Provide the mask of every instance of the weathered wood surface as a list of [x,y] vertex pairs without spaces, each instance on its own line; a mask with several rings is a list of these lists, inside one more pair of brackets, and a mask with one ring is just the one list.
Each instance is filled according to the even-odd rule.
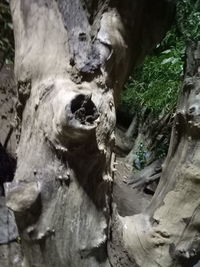
[[[182,93],[177,108],[170,146],[167,158],[163,166],[163,171],[159,184],[151,202],[141,213],[136,215],[123,217],[117,215],[117,209],[113,218],[114,225],[117,225],[118,232],[123,238],[123,243],[119,244],[124,247],[124,255],[128,255],[133,266],[151,267],[160,266],[171,267],[178,266],[198,266],[200,255],[200,237],[199,230],[200,218],[199,207],[200,203],[199,194],[200,190],[199,185],[199,161],[200,157],[199,142],[199,129],[200,125],[199,116],[199,107],[200,103],[199,99],[200,77],[200,42],[190,44],[187,50],[187,60],[186,69]],[[111,255],[115,247],[120,251],[118,241],[114,240],[111,249]]]
[[[167,1],[154,0],[132,1],[92,1],[16,0],[10,0],[14,27],[15,41],[15,73],[18,84],[18,98],[17,113],[21,133],[17,153],[17,167],[14,180],[7,195],[7,204],[14,211],[21,239],[24,258],[22,265],[26,267],[115,266],[124,266],[120,259],[121,253],[114,255],[107,250],[111,231],[115,231],[116,226],[111,226],[110,221],[112,210],[112,182],[113,170],[110,163],[112,157],[111,152],[114,141],[115,113],[115,107],[119,94],[131,67],[141,61],[147,52],[157,44],[165,32],[171,19],[173,11],[173,4]],[[130,259],[126,256],[127,266],[130,266]],[[119,243],[123,241],[120,234],[117,238]]]
[[20,245],[17,241],[18,236],[19,236],[13,212],[7,208],[6,204],[5,195],[6,184],[13,180],[16,164],[16,148],[17,138],[15,128],[15,115],[14,110],[16,99],[16,88],[14,80],[13,65],[4,65],[0,71],[0,266],[4,267],[8,267],[13,266],[20,267],[22,258]]

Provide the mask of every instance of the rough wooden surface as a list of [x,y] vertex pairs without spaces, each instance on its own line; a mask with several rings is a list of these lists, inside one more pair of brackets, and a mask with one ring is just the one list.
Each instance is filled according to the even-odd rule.
[[[19,106],[17,110],[21,129],[20,140],[17,151],[17,168],[14,180],[7,194],[7,204],[14,211],[21,239],[24,258],[22,266],[31,267],[43,267],[116,266],[112,256],[108,254],[107,247],[112,226],[109,221],[112,213],[111,199],[113,168],[110,163],[112,156],[112,147],[114,142],[115,112],[115,105],[123,84],[129,72],[130,66],[136,64],[161,39],[172,17],[173,5],[167,1],[91,1],[17,0],[10,0],[13,19],[15,39],[15,73],[18,84],[18,96]],[[119,243],[124,243],[120,238],[115,235]],[[127,255],[124,262],[129,262]],[[117,257],[119,261],[120,253]]]
[[123,230],[124,248],[134,266],[152,267],[155,266],[195,266],[198,262],[200,257],[199,228],[199,204],[200,206],[199,197],[199,97],[200,75],[199,69],[200,57],[200,42],[189,44],[187,52],[187,59],[186,71],[182,94],[179,100],[170,146],[167,158],[163,166],[163,171],[160,182],[151,202],[144,212],[136,215],[124,217],[116,216],[121,223]]

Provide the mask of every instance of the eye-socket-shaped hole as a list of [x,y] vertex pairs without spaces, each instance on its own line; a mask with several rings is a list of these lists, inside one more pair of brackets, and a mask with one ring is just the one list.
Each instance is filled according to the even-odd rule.
[[78,34],[80,35],[78,37],[80,42],[81,41],[86,41],[87,40],[87,36],[86,33],[83,32]]
[[93,123],[99,116],[97,109],[91,98],[92,94],[88,95],[79,94],[72,100],[71,105],[71,110],[72,114],[74,114],[76,120],[80,121],[81,124],[88,125],[93,124]]
[[196,111],[196,107],[193,106],[189,108],[189,113],[191,114],[195,112]]

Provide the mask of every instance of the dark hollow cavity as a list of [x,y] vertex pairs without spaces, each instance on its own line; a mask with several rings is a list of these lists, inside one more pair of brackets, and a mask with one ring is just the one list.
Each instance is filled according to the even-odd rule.
[[71,110],[72,114],[74,114],[76,120],[80,121],[81,124],[87,125],[91,125],[99,116],[97,109],[94,103],[92,102],[91,97],[93,95],[86,95],[80,94],[73,99],[71,105]]

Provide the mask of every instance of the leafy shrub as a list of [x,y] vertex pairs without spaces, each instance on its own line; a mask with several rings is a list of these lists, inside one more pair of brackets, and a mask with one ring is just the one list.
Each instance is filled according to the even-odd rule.
[[183,58],[185,49],[184,42],[179,39],[178,41],[174,30],[171,30],[166,36],[162,43],[158,45],[151,55],[147,56],[145,60],[143,65],[135,70],[133,74],[129,79],[126,85],[125,84],[125,89],[122,93],[121,104],[127,111],[132,112],[140,112],[143,106],[148,109],[157,115],[162,111],[167,112],[175,107],[177,100],[181,79],[183,72]]
[[2,0],[0,0],[0,58],[1,56],[0,60],[4,62],[0,62],[0,65],[5,63],[9,63],[13,62],[14,54],[14,46],[13,27],[11,17],[10,10],[9,6],[8,1]]
[[137,152],[136,150],[136,154],[137,158],[134,160],[133,165],[136,169],[140,170],[144,168],[147,162],[148,157],[148,155],[149,157],[148,152],[146,148],[143,143],[140,143]]
[[185,40],[192,40],[196,41],[200,39],[200,1],[198,0],[177,0],[177,9],[176,16],[177,26],[178,28]]
[[125,90],[122,93],[121,103],[119,109],[124,110],[131,114],[137,112],[139,114],[143,107],[144,107],[151,111],[156,115],[163,111],[165,113],[174,108],[176,104],[180,86],[181,77],[183,73],[183,58],[187,40],[200,40],[200,0],[177,0],[176,17],[175,23],[172,29],[167,34],[164,39],[156,48],[151,55],[147,56],[142,66],[136,69],[125,86]]

